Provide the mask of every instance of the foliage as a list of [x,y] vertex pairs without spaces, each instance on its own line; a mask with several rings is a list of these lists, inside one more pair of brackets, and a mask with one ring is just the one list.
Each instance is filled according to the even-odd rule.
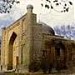
[[59,26],[55,26],[54,29],[56,33],[57,34],[65,37],[71,39],[71,38],[74,39],[75,37],[75,26],[73,25],[63,25]]
[[[41,1],[41,6],[46,8],[46,9],[49,9],[49,10],[51,9],[57,11],[57,12],[68,12],[70,8],[70,6],[72,6],[73,5],[73,2],[69,0],[40,0]],[[17,4],[21,2],[17,0],[0,0],[0,13],[9,13],[11,8],[12,8],[15,3]],[[60,9],[58,9],[60,7]],[[44,4],[45,3],[45,4]],[[62,8],[63,8],[63,9]],[[60,9],[61,9],[61,10]]]
[[20,3],[18,0],[0,0],[0,13],[9,13],[10,11],[10,10],[15,3],[17,4]]
[[[69,0],[41,0],[42,2],[41,2],[41,6],[44,7],[50,10],[51,9],[58,12],[69,12],[70,6],[72,6],[74,4],[70,1]],[[61,8],[59,9],[59,7]],[[61,10],[60,10],[61,9]]]

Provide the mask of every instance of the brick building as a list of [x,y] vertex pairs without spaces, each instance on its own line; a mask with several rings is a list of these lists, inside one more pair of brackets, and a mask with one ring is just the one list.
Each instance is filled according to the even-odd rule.
[[28,5],[27,8],[27,13],[14,23],[6,28],[3,28],[2,35],[2,39],[1,56],[1,61],[2,69],[5,70],[9,70],[16,69],[18,67],[20,69],[22,69],[28,72],[29,71],[38,71],[43,68],[52,69],[50,68],[62,69],[69,68],[73,66],[75,66],[75,41],[66,39],[63,38],[65,37],[55,35],[55,33],[53,29],[49,26],[45,24],[40,22],[41,23],[37,23],[36,14],[33,13],[33,7],[32,5]]

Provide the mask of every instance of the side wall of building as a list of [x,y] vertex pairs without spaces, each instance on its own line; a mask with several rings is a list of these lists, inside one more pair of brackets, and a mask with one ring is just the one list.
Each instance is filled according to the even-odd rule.
[[[43,51],[46,52],[46,56],[47,58],[46,59],[47,60],[47,64],[52,64],[53,63],[53,67],[57,65],[57,67],[59,67],[59,68],[64,68],[64,69],[67,68],[70,69],[73,68],[75,66],[74,64],[75,64],[75,61],[74,60],[75,60],[75,42],[71,40],[67,40],[59,37],[55,37],[55,36],[44,35],[44,38],[43,38]],[[58,51],[56,50],[56,47],[57,47]],[[59,62],[59,65],[58,65],[58,62]],[[63,48],[63,47],[65,47]],[[59,52],[57,53],[57,52]],[[44,57],[42,56],[42,57]],[[59,43],[59,44],[58,43]],[[61,44],[61,45],[60,44]],[[59,50],[60,50],[60,51]]]

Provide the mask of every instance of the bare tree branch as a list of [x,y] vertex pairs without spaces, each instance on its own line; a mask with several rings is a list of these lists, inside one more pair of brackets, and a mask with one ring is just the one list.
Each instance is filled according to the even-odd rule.
[[[58,1],[60,0],[41,0],[42,1],[41,6],[46,8],[47,9],[54,9],[54,11],[58,12],[62,12],[60,13],[65,12],[63,13],[68,12],[69,12],[70,8],[73,4],[74,3],[68,0],[64,0],[66,1],[62,0]],[[60,10],[57,8],[60,7],[61,5],[63,9],[59,8],[62,10]],[[43,2],[45,1],[45,5]],[[48,4],[47,5],[47,3],[48,3]]]

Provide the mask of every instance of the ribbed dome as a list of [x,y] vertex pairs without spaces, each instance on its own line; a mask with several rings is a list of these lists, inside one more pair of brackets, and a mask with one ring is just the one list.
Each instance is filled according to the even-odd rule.
[[33,9],[33,7],[30,3],[27,7],[27,9]]
[[41,22],[38,24],[42,24],[42,28],[44,33],[48,33],[52,35],[55,35],[55,33],[53,29],[49,26],[46,24],[42,22]]

